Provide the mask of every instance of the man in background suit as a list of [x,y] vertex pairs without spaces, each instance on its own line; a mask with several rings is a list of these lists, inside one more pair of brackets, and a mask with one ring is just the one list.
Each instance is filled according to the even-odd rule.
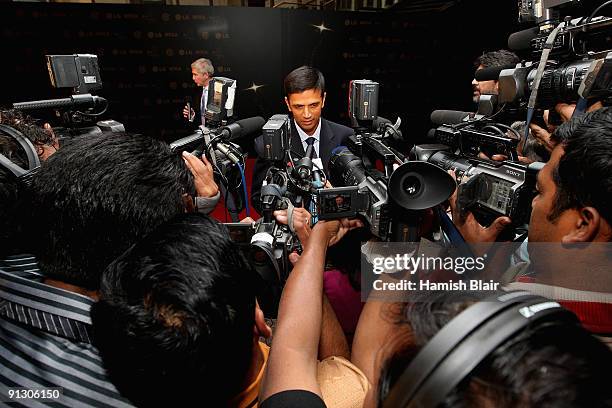
[[[208,85],[214,73],[214,68],[211,61],[205,58],[201,58],[191,63],[192,74],[192,78],[195,84],[199,87],[203,87],[202,94],[200,100],[200,105],[199,109],[201,121],[201,125],[205,126],[205,114],[208,96]],[[190,106],[186,105],[183,111],[183,116],[191,121],[192,121],[195,116],[195,111]]]
[[[315,68],[307,66],[301,66],[287,75],[284,81],[285,101],[287,107],[293,118],[291,122],[291,150],[295,157],[303,157],[309,144],[313,144],[314,150],[313,158],[320,158],[326,175],[329,175],[328,168],[328,162],[335,147],[345,144],[346,139],[354,133],[351,128],[332,122],[321,117],[321,113],[325,103],[325,82],[322,73]],[[255,149],[258,155],[253,174],[251,196],[251,203],[260,212],[260,191],[268,169],[273,165],[270,161],[263,159],[263,136],[255,139]]]

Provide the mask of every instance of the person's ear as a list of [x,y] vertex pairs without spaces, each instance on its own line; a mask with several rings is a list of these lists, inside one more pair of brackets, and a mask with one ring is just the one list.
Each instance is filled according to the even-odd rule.
[[257,338],[261,337],[268,338],[272,336],[272,331],[270,327],[266,324],[263,312],[260,308],[256,300],[255,309],[254,330],[254,334]]
[[597,209],[590,207],[585,207],[578,210],[574,211],[575,214],[573,222],[572,230],[562,237],[562,243],[567,244],[582,242],[590,242],[595,240],[599,233],[602,219]]
[[289,101],[287,97],[285,97],[284,100],[289,111],[291,114],[291,109]]
[[323,108],[325,104],[326,94],[326,92],[324,92],[323,95],[321,108]]
[[45,152],[43,147],[41,144],[37,143],[35,143],[34,146],[36,150],[36,153],[39,158],[42,158]]

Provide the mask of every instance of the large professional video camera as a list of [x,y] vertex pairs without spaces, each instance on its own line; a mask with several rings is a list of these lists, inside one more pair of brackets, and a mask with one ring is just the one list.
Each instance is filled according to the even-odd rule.
[[63,126],[54,126],[54,133],[62,138],[86,134],[99,133],[104,131],[119,132],[124,132],[126,128],[120,123],[113,120],[98,120],[106,111],[108,107],[107,99],[88,93],[103,88],[99,70],[98,59],[96,55],[88,54],[74,54],[72,55],[46,55],[47,65],[52,87],[57,88],[69,88],[73,89],[73,95],[67,98],[53,99],[14,103],[13,108],[23,110],[38,110],[55,109],[56,116],[60,118]]
[[545,0],[536,2],[531,1],[519,1],[519,21],[537,22],[538,26],[509,35],[508,47],[524,56],[524,61],[514,66],[495,67],[478,70],[475,75],[477,80],[498,80],[499,95],[493,98],[496,104],[502,106],[507,110],[515,110],[530,122],[539,115],[542,110],[551,109],[558,103],[577,103],[576,113],[583,112],[591,101],[608,101],[612,95],[612,49],[610,41],[610,32],[612,28],[612,18],[595,16],[602,7],[596,8],[589,17],[571,18],[567,17],[561,22],[561,13],[565,13],[580,2],[573,0]]
[[399,120],[395,126],[384,120],[377,120],[378,84],[371,80],[351,81],[349,88],[349,113],[356,131],[355,135],[349,138],[348,146],[340,146],[334,150],[329,163],[330,181],[336,187],[329,189],[319,189],[317,193],[317,215],[319,219],[327,219],[360,216],[365,219],[372,233],[383,240],[392,241],[416,241],[420,238],[419,223],[423,210],[434,207],[448,199],[456,187],[453,179],[444,171],[433,165],[422,161],[410,162],[399,152],[390,146],[393,136],[401,138],[398,130]]
[[[434,111],[430,117],[434,124],[447,123],[436,128],[433,136],[437,144],[426,144],[416,145],[411,152],[412,158],[429,162],[445,170],[454,170],[459,184],[457,202],[461,212],[469,210],[482,225],[488,225],[501,216],[509,216],[516,230],[509,229],[508,234],[524,229],[530,220],[531,202],[536,193],[535,184],[537,173],[543,164],[538,162],[527,165],[519,163],[516,151],[519,135],[506,125],[494,122],[485,118],[459,118],[466,113],[451,111]],[[480,159],[478,155],[481,151],[490,156],[494,154],[505,154],[509,159],[501,162]],[[509,137],[505,131],[514,132],[514,137]]]
[[[289,260],[289,256],[293,251],[301,252],[301,246],[295,234],[291,229],[291,220],[292,204],[286,196],[286,190],[282,187],[272,183],[262,187],[262,217],[252,224],[238,223],[231,223],[225,224],[229,229],[232,239],[239,244],[258,274],[259,280],[257,289],[259,302],[268,317],[276,317],[282,289],[293,267]],[[287,209],[289,213],[289,226],[277,222],[273,214],[273,211]]]

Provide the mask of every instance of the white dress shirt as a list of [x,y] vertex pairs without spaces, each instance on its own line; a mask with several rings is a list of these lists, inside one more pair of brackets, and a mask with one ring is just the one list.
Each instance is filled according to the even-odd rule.
[[312,135],[307,135],[299,126],[294,119],[294,123],[300,137],[303,146],[304,152],[309,144],[305,141],[310,137],[314,137],[315,141],[313,145],[316,153],[317,157],[320,158],[319,148],[320,144],[321,118],[314,132]]

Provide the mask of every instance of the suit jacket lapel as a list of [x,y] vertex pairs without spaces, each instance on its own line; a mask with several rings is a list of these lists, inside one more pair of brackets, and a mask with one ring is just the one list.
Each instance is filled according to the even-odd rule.
[[296,128],[295,123],[293,119],[291,119],[291,151],[294,152],[302,157],[305,155],[305,151],[302,144],[299,134]]
[[337,143],[335,139],[335,136],[332,132],[328,122],[325,119],[321,118],[321,128],[319,145],[319,149],[320,155],[326,174],[328,174],[327,167],[328,169],[328,163],[331,156],[331,151],[336,147]]

